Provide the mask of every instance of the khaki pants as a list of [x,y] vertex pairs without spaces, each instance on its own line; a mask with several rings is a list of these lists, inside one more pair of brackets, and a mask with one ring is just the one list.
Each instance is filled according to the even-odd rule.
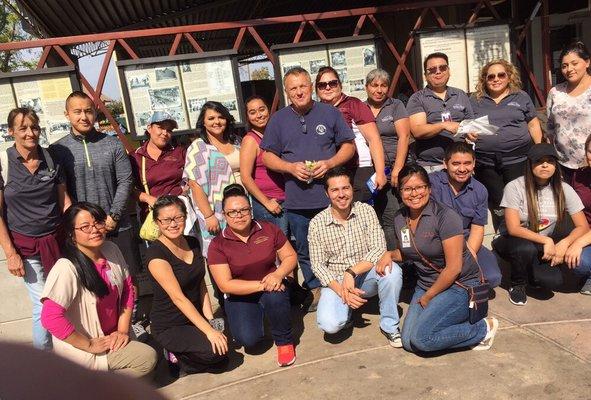
[[114,352],[108,353],[107,358],[108,366],[109,370],[124,373],[136,377],[142,377],[150,373],[155,367],[157,360],[157,353],[153,348],[143,343],[136,341],[130,341],[126,346]]

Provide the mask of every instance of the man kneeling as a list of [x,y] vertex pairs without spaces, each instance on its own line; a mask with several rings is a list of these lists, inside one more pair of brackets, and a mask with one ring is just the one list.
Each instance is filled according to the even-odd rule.
[[311,220],[308,235],[312,270],[323,286],[317,312],[317,322],[320,329],[331,335],[350,326],[351,311],[360,307],[367,302],[367,298],[378,295],[380,312],[380,329],[393,347],[402,347],[399,330],[399,318],[397,305],[402,284],[402,270],[394,262],[382,277],[376,273],[375,265],[386,250],[385,237],[374,210],[367,204],[359,202],[352,203],[353,191],[350,178],[346,169],[339,167],[328,171],[325,177],[325,188],[331,204]]

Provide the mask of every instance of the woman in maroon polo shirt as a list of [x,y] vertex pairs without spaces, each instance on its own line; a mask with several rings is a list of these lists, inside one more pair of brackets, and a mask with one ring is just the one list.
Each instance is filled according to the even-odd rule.
[[[264,338],[264,316],[269,320],[274,341],[277,346],[279,367],[294,364],[296,357],[292,332],[290,310],[289,286],[285,278],[294,270],[297,260],[296,253],[281,230],[273,223],[253,221],[248,196],[241,185],[231,184],[223,192],[222,208],[228,225],[211,242],[208,251],[208,260],[212,276],[221,291],[225,294],[224,307],[233,337],[239,343],[247,348],[254,346]],[[279,267],[275,264],[277,257],[280,261]]]

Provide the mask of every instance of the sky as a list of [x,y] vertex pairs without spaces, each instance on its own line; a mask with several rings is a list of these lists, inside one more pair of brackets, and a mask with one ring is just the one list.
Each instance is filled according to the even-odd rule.
[[[105,54],[102,54],[94,57],[87,56],[79,59],[79,65],[81,73],[82,73],[94,88],[98,82],[100,71],[104,60]],[[103,93],[113,99],[117,100],[121,99],[120,89],[117,77],[117,71],[114,60],[112,59],[109,67],[103,88]]]

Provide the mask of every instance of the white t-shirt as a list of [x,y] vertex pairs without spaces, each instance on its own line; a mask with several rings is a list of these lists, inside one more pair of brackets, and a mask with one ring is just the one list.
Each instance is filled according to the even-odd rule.
[[[500,204],[501,207],[518,210],[522,227],[528,225],[528,216],[527,197],[525,189],[525,180],[523,176],[510,182],[505,186],[502,200]],[[553,193],[550,185],[547,185],[538,190],[538,212],[539,216],[538,229],[538,233],[545,236],[551,236],[554,231],[556,225],[557,217]],[[569,215],[571,215],[583,210],[584,206],[580,198],[571,186],[566,183],[562,182],[562,186],[565,199],[565,208]],[[507,234],[507,231],[504,220],[499,228],[501,234]]]

